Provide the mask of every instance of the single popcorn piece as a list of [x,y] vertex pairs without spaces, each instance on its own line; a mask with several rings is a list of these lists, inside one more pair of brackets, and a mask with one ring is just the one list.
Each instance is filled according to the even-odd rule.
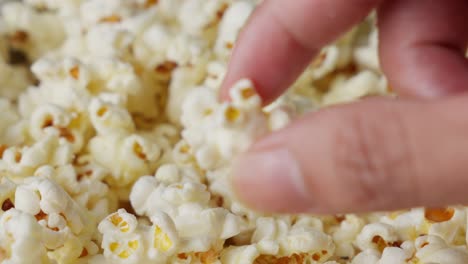
[[247,264],[258,263],[256,262],[255,262],[260,255],[260,253],[257,249],[255,245],[249,245],[247,246],[236,247],[232,246],[225,249],[224,249],[221,255],[221,262],[227,264]]
[[22,263],[50,263],[50,261],[46,254],[46,250],[42,241],[42,231],[41,227],[33,216],[15,209],[12,209],[0,216],[0,261],[5,264]]
[[135,125],[129,112],[124,107],[120,107],[114,104],[104,102],[98,99],[93,99],[89,105],[89,113],[91,122],[93,126],[97,131],[98,135],[123,134],[131,133],[135,132]]
[[323,99],[324,104],[328,105],[331,104],[342,103],[347,102],[358,99],[364,96],[379,94],[383,94],[386,88],[385,83],[378,75],[370,71],[363,71],[358,74],[345,81],[344,79],[338,80],[332,85],[331,90]]
[[160,148],[148,139],[139,135],[133,134],[111,134],[97,136],[91,139],[88,146],[91,156],[101,165],[111,171],[111,175],[107,178],[112,185],[121,186],[126,186],[133,183],[138,177],[149,173],[156,168],[158,160],[161,154]]
[[362,250],[369,249],[373,249],[382,252],[386,247],[391,246],[398,241],[398,237],[394,229],[389,225],[381,223],[374,223],[364,226],[364,227],[356,238],[356,243],[358,247]]
[[151,224],[149,225],[138,221],[134,215],[128,213],[123,209],[121,209],[110,215],[99,224],[99,230],[103,235],[103,240],[104,256],[118,263],[167,263],[167,260],[174,255],[179,247],[179,238],[174,223],[168,215],[163,213],[157,213],[151,217]]
[[254,85],[249,80],[242,80],[233,86],[233,102],[220,104],[215,101],[216,96],[215,92],[205,87],[200,87],[192,91],[183,105],[182,122],[185,128],[182,132],[183,137],[191,147],[199,165],[205,169],[215,169],[224,166],[236,155],[241,153],[247,149],[254,140],[267,132],[268,128],[266,115],[262,112],[261,105],[261,101],[255,91]]
[[332,236],[336,246],[336,250],[335,252],[338,256],[343,257],[351,258],[355,256],[356,250],[353,244],[357,237],[361,231],[365,224],[364,220],[354,215],[346,215],[345,219],[341,222],[339,227],[338,227],[333,231]]
[[151,216],[151,221],[153,225],[150,230],[150,243],[148,253],[148,258],[152,260],[156,260],[162,262],[172,256],[177,252],[180,243],[179,238],[178,232],[174,223],[168,215],[164,213],[159,213]]

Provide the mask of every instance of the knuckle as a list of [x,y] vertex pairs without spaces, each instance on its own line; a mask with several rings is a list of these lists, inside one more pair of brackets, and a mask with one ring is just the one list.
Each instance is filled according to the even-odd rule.
[[336,150],[333,159],[335,170],[335,176],[342,184],[343,191],[351,196],[345,201],[355,205],[360,205],[368,208],[390,203],[389,199],[399,199],[391,192],[397,192],[415,184],[408,182],[412,177],[406,177],[413,159],[408,142],[406,128],[403,118],[398,112],[391,110],[385,110],[372,113],[366,112],[351,111],[345,114],[346,121],[341,123],[334,132],[333,143]]

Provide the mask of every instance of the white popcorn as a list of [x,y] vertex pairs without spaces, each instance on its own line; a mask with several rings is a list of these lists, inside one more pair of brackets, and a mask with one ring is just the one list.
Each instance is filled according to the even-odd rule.
[[324,48],[313,62],[311,66],[313,70],[310,73],[313,79],[317,79],[322,78],[326,75],[334,71],[338,66],[339,59],[340,55],[340,48],[336,45],[332,45]]
[[0,181],[0,216],[11,209],[14,208],[14,202],[13,204],[14,198],[14,194],[16,190],[16,184],[6,178],[1,178]]
[[334,241],[336,245],[336,254],[341,257],[346,257],[351,258],[355,255],[356,251],[353,245],[353,243],[358,235],[361,231],[365,224],[365,222],[360,218],[354,215],[347,215],[345,219],[341,222],[339,227],[334,231],[332,235]]
[[415,257],[422,263],[453,263],[460,264],[468,262],[468,255],[465,251],[458,248],[448,246],[443,239],[437,236],[429,236],[431,235],[419,237],[415,242],[417,251]]
[[32,8],[20,2],[11,2],[2,6],[2,17],[6,25],[11,36],[10,39],[12,43],[20,49],[26,52],[31,59],[36,59],[46,52],[58,47],[63,40],[64,36],[62,25],[56,15],[47,13],[39,13]]
[[[183,105],[182,122],[186,128],[181,134],[191,147],[199,165],[203,168],[207,168],[214,169],[222,166],[232,159],[236,155],[246,150],[253,140],[267,132],[267,123],[266,116],[261,110],[260,106],[253,107],[254,103],[260,103],[255,98],[256,94],[254,93],[247,98],[231,103],[218,104],[211,106],[217,96],[214,92],[205,87],[201,87],[192,91]],[[237,85],[244,87],[245,81],[240,81]],[[248,106],[251,99],[252,101],[252,107]],[[252,87],[249,84],[246,88]],[[255,89],[249,91],[250,94]],[[201,108],[198,103],[202,104]]]
[[[181,122],[182,106],[187,100],[184,99],[192,100],[190,96],[190,92],[197,83],[201,82],[203,77],[204,72],[203,67],[179,67],[174,70],[171,81],[169,87],[169,94],[168,103],[166,109],[167,114],[171,121],[177,124]],[[213,96],[209,94],[210,98]]]
[[130,50],[131,45],[134,37],[131,33],[125,30],[118,28],[112,24],[99,24],[89,29],[85,37],[85,41],[87,49],[92,56],[103,57],[107,58],[117,56],[127,56]]
[[381,223],[374,223],[364,226],[364,227],[356,238],[356,243],[358,247],[362,250],[369,249],[373,249],[383,251],[384,248],[390,245],[394,242],[398,242],[398,238],[394,229],[389,225]]
[[66,192],[53,182],[45,179],[41,180],[37,179],[32,181],[30,184],[18,187],[15,194],[15,208],[21,211],[26,212],[32,215],[42,214],[42,213],[47,215],[56,213],[57,214],[62,214],[67,221],[67,225],[74,234],[78,234],[84,230],[87,221],[84,213],[68,195]]
[[227,65],[221,61],[213,61],[207,64],[207,75],[204,81],[203,85],[212,89],[217,90],[221,85],[224,78],[226,74],[227,69]]
[[205,32],[211,28],[217,25],[223,14],[225,10],[228,6],[228,1],[226,0],[205,1],[201,0],[187,0],[181,5],[178,17],[183,30],[188,33],[195,35],[199,35]]
[[378,53],[378,31],[374,29],[370,34],[367,45],[358,46],[353,53],[353,57],[356,62],[359,66],[363,68],[372,70],[376,72],[380,72],[380,65]]
[[345,81],[343,79],[340,81],[338,80],[332,87],[330,92],[323,98],[324,104],[333,104],[347,102],[358,99],[364,96],[370,95],[381,94],[387,88],[382,86],[381,78],[373,72],[369,71],[363,71],[358,74],[350,79]]
[[[111,92],[118,93],[122,95],[139,95],[142,91],[142,84],[135,71],[134,67],[130,64],[122,61],[114,57],[110,56],[111,57],[100,57],[89,59],[88,62],[90,66],[93,78],[92,82],[88,88],[95,93],[105,89]],[[105,54],[100,54],[101,56],[105,56]]]
[[366,249],[355,256],[351,262],[351,264],[378,264],[378,262],[380,258],[380,254],[377,250],[373,249]]
[[133,13],[132,5],[130,1],[109,0],[105,1],[94,0],[85,1],[80,7],[81,20],[85,28],[88,28],[94,25],[101,23],[118,23],[122,20],[129,16]]
[[64,82],[64,85],[70,85],[75,86],[79,88],[85,88],[90,81],[91,76],[89,70],[82,62],[77,59],[71,57],[62,59],[45,57],[38,60],[32,65],[31,70],[40,81],[45,83],[48,82]]
[[32,81],[26,68],[22,66],[12,66],[0,61],[0,96],[4,98],[15,99],[30,85]]
[[2,158],[0,161],[0,168],[9,171],[17,177],[26,177],[32,174],[35,168],[48,163],[52,165],[62,165],[71,161],[73,154],[72,148],[69,143],[54,136],[48,136],[29,147],[17,148],[19,147],[11,147],[4,150]]
[[284,257],[296,255],[306,259],[317,261],[324,261],[333,255],[334,249],[335,249],[331,237],[305,223],[304,221],[296,223],[292,225],[288,221],[277,219],[277,220],[270,218],[259,218],[257,221],[257,228],[253,235],[252,240],[256,245],[261,254]]
[[253,4],[247,1],[236,1],[226,10],[219,26],[218,35],[214,49],[217,55],[223,59],[227,58],[230,54],[235,42],[242,27],[243,27],[254,8]]
[[49,263],[49,259],[47,257],[45,248],[42,242],[42,233],[40,225],[38,224],[33,216],[22,212],[15,209],[11,209],[5,213],[0,217],[0,261],[5,264],[24,263]]
[[381,258],[378,262],[378,264],[406,264],[408,259],[412,259],[412,256],[407,254],[404,250],[398,247],[386,247],[383,252]]
[[101,165],[110,170],[112,175],[109,179],[110,183],[117,186],[126,186],[134,182],[140,176],[150,173],[156,166],[161,154],[160,148],[156,144],[141,136],[133,134],[127,135],[107,135],[97,136],[90,140],[88,147],[93,158]]
[[[134,50],[135,56],[137,60],[142,62],[145,66],[149,67],[153,67],[162,63],[167,60],[167,51],[172,42],[173,38],[173,33],[171,29],[166,27],[159,23],[154,23],[143,31],[139,40],[135,42],[134,46]],[[156,46],[155,43],[159,43]]]
[[231,162],[248,149],[254,141],[265,134],[285,127],[297,116],[327,105],[352,101],[374,95],[390,95],[391,90],[380,68],[377,54],[378,34],[373,15],[324,49],[286,93],[265,108],[251,80],[240,80],[230,88],[231,102],[219,102],[218,93],[227,70],[228,60],[240,31],[260,0],[133,0],[25,0],[21,1],[1,1],[0,38],[0,179],[0,262],[9,264],[26,263],[94,264],[129,263],[219,264],[316,263],[336,264],[467,263],[466,208],[460,206],[439,209],[421,208],[389,213],[375,213],[359,216],[266,215],[251,210],[237,200],[230,182]]
[[122,133],[120,134],[133,133],[135,130],[135,126],[133,122],[132,118],[126,109],[122,107],[108,103],[103,102],[103,100],[95,99],[90,102],[89,108],[89,113],[91,122],[99,135],[107,135],[115,133]]
[[255,263],[255,261],[260,255],[260,253],[254,245],[247,245],[249,246],[235,247],[231,246],[223,250],[222,254],[221,255],[221,262],[227,264],[250,264]]
[[26,121],[20,119],[20,117],[13,105],[10,101],[4,99],[0,99],[0,110],[2,114],[0,118],[0,144],[2,144],[2,149],[9,145],[15,145],[20,144],[24,142],[26,138]]

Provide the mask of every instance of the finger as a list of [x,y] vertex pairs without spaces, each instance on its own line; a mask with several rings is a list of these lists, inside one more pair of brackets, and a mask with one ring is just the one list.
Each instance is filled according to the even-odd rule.
[[222,87],[221,95],[222,99],[228,99],[228,89],[235,82],[243,78],[250,78],[256,85],[258,92],[266,102],[271,101],[282,93],[298,76],[308,64],[320,48],[333,40],[367,15],[372,8],[377,4],[379,0],[299,0],[292,1],[286,0],[270,0],[264,2],[254,13],[241,35],[232,55],[228,72]]
[[448,1],[432,0],[421,1],[417,0],[393,0],[383,2],[378,11],[380,35],[380,51],[383,68],[393,86],[401,95],[432,97],[460,92],[468,90],[468,60],[464,57],[468,42],[468,0],[452,0]]
[[448,99],[442,103],[389,101],[385,99],[379,99],[333,108],[312,114],[294,123],[287,128],[263,139],[252,147],[251,151],[240,158],[233,169],[233,183],[240,199],[253,208],[268,212],[291,213],[342,213],[398,209],[416,206],[441,206],[468,202],[466,194],[468,163],[468,122],[466,115],[468,108],[468,96],[461,99]]

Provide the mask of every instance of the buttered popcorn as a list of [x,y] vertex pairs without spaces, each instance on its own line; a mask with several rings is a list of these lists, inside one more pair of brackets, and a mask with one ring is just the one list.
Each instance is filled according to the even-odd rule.
[[227,71],[228,61],[240,32],[261,0],[21,0],[0,2],[0,175],[0,264],[114,264],[118,263],[237,264],[468,264],[468,208],[461,206],[442,208],[415,208],[396,212],[326,216],[298,215],[267,215],[249,209],[236,198],[229,179],[232,161],[244,152],[260,137],[286,126],[299,115],[330,105],[344,103],[376,95],[393,95],[380,68],[377,49],[379,40],[374,14],[330,45],[326,46],[285,94],[269,105],[264,106],[253,81],[247,79],[239,80],[230,88],[230,102],[219,102],[218,93]]

